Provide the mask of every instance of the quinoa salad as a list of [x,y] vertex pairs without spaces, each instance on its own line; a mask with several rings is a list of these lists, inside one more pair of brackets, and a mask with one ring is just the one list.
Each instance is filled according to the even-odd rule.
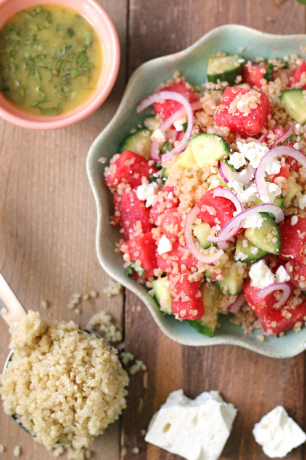
[[116,153],[105,168],[105,182],[112,192],[115,211],[111,218],[112,226],[119,226],[122,236],[116,245],[115,252],[122,252],[126,273],[146,286],[159,305],[162,312],[180,321],[186,321],[200,333],[212,338],[219,326],[218,315],[228,315],[231,322],[242,326],[245,332],[251,332],[256,328],[262,328],[265,335],[282,335],[291,328],[297,333],[306,321],[306,62],[296,55],[270,60],[259,58],[252,62],[239,55],[230,56],[220,52],[209,57],[206,82],[194,87],[177,73],[172,80],[161,83],[155,92],[139,103],[135,110],[139,113],[147,109],[143,125],[137,125],[121,142]]

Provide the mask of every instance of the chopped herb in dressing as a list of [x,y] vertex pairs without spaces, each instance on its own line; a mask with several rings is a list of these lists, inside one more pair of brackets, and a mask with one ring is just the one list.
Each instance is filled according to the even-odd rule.
[[85,18],[72,9],[54,4],[43,4],[43,5],[20,11],[9,19],[0,30],[0,90],[4,97],[20,109],[29,113],[52,116],[68,112],[86,101],[95,92],[102,68],[102,46],[95,31]]

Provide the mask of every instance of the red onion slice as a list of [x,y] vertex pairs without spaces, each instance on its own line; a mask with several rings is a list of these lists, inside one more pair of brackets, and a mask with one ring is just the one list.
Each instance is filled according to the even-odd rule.
[[284,305],[290,296],[291,291],[290,286],[286,283],[282,282],[284,283],[273,283],[266,287],[260,290],[257,294],[258,297],[263,298],[267,296],[269,294],[278,290],[282,290],[283,294],[280,300],[275,304],[274,303],[274,308],[279,308]]
[[297,162],[301,163],[306,168],[306,156],[302,153],[294,148],[289,146],[279,146],[272,149],[264,155],[260,162],[255,175],[255,181],[259,198],[262,199],[266,196],[265,179],[264,181],[265,173],[266,169],[269,163],[274,159],[278,157],[287,156],[294,158]]
[[299,285],[298,281],[295,280],[293,275],[293,271],[290,271],[290,268],[293,268],[290,263],[291,262],[288,262],[285,264],[285,268],[287,272],[290,277],[290,281],[291,281],[293,285],[299,289],[301,289],[301,287]]
[[219,251],[214,254],[205,254],[197,249],[194,242],[193,237],[192,225],[196,217],[200,211],[200,208],[196,205],[188,214],[186,218],[184,230],[185,236],[186,245],[191,254],[200,262],[207,264],[211,264],[218,260],[224,253],[224,251],[220,249]]
[[293,127],[291,127],[286,131],[288,132],[284,133],[280,138],[279,137],[276,141],[272,146],[272,148],[273,148],[277,147],[278,143],[282,143],[286,141],[295,131]]
[[268,133],[265,134],[264,134],[259,138],[258,142],[263,143],[266,139],[268,135]]
[[219,163],[218,167],[220,176],[221,176],[223,180],[227,183],[231,180],[235,180],[243,184],[244,185],[248,185],[254,177],[255,173],[255,170],[249,162],[248,166],[245,170],[245,174],[241,174],[241,171],[240,173],[232,171],[232,170],[226,163],[224,159],[222,159]]
[[247,209],[237,215],[223,227],[217,237],[209,237],[206,239],[210,242],[218,243],[228,240],[234,236],[240,227],[243,220],[248,217],[258,212],[264,212],[273,213],[275,217],[275,222],[278,223],[282,221],[285,217],[282,209],[275,205],[269,204],[260,204]]
[[228,311],[229,311],[234,314],[238,313],[238,312],[245,301],[245,297],[244,297],[243,293],[240,293],[237,297],[237,298],[233,304],[232,304],[228,307]]
[[[187,113],[188,125],[186,132],[183,138],[177,146],[169,152],[164,154],[162,157],[162,162],[168,161],[183,151],[187,145],[189,139],[190,139],[193,128],[193,111],[191,105],[187,99],[182,95],[176,92],[172,91],[161,91],[156,93],[155,93],[145,99],[137,105],[136,109],[138,113],[146,108],[156,102],[160,102],[164,100],[172,100],[177,102],[183,105],[186,112]],[[168,120],[173,117],[171,116],[161,124],[159,128],[165,131],[168,128],[173,124],[173,120]],[[156,150],[157,152],[156,145],[150,150],[153,155],[152,159],[156,161]],[[170,125],[167,124],[171,121]],[[167,127],[165,130],[165,125]],[[160,161],[160,158],[157,159]]]

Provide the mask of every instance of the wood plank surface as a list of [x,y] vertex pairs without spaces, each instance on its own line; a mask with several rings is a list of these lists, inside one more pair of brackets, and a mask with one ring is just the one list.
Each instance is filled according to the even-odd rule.
[[[100,0],[115,23],[121,43],[121,69],[116,85],[108,99],[98,111],[82,122],[62,130],[43,132],[22,129],[0,120],[0,269],[26,309],[38,310],[49,320],[75,320],[84,326],[92,315],[102,309],[111,312],[121,328],[123,315],[123,294],[109,299],[101,291],[109,284],[109,278],[100,267],[95,250],[96,207],[87,177],[85,163],[88,150],[92,142],[112,117],[120,101],[126,81],[126,46],[127,0]],[[3,460],[13,460],[13,447],[19,445],[22,449],[22,460],[46,460],[54,458],[44,447],[33,441],[11,418],[4,414],[1,407],[0,416],[0,443],[6,447],[6,452],[0,455]],[[118,460],[120,455],[120,423],[109,428],[104,436],[94,443],[91,449],[95,454],[94,458],[100,460]],[[100,294],[97,300],[83,302],[81,316],[66,307],[73,292],[86,293],[94,289]],[[9,334],[4,322],[1,318],[0,348],[0,368],[2,369],[8,350]],[[44,311],[39,305],[44,298],[50,302],[50,307]]]
[[[148,365],[148,389],[144,388],[141,374],[132,377],[127,409],[123,416],[123,439],[122,460],[136,459],[131,449],[137,446],[140,450],[137,460],[179,460],[179,458],[144,442],[141,430],[146,427],[150,419],[164,402],[170,391],[183,388],[188,396],[194,397],[203,391],[218,390],[226,401],[234,403],[238,410],[232,433],[222,455],[222,460],[263,460],[267,458],[254,440],[251,430],[261,417],[277,405],[283,405],[300,426],[305,429],[305,406],[304,402],[305,370],[305,355],[281,361],[263,357],[241,348],[222,346],[206,348],[185,347],[171,341],[161,333],[144,305],[132,293],[127,293],[125,311],[126,348]],[[229,23],[243,24],[263,31],[281,34],[305,33],[305,7],[293,0],[171,0],[167,2],[147,0],[130,0],[129,45],[128,71],[130,75],[140,64],[149,59],[179,51],[191,44],[214,27]],[[288,455],[287,460],[306,459],[305,445]]]

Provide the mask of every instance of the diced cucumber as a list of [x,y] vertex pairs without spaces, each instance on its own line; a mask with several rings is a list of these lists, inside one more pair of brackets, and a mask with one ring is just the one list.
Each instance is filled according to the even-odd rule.
[[159,278],[153,281],[152,282],[153,289],[154,291],[154,295],[156,299],[160,306],[161,311],[167,314],[173,314],[172,311],[172,301],[170,293],[169,288],[167,285],[168,278],[166,277],[162,277],[164,278]]
[[201,320],[187,320],[187,321],[189,324],[191,326],[198,332],[208,337],[213,337],[214,331],[213,329],[206,325],[201,323]]
[[146,158],[150,158],[150,147],[151,141],[150,137],[152,132],[146,128],[142,128],[133,133],[129,135],[119,144],[119,148],[118,153],[121,153],[126,150],[129,150],[142,156]]
[[297,184],[296,180],[292,177],[290,176],[288,180],[288,190],[287,194],[284,198],[284,204],[287,208],[288,207],[295,197],[302,189],[302,187],[301,186]]
[[[268,253],[259,248],[250,242],[250,241],[245,238],[242,239],[238,238],[236,242],[235,259],[236,261],[240,261],[245,263],[249,263],[257,260],[263,257],[268,254]],[[247,244],[246,248],[243,243],[245,241]]]
[[220,183],[216,185],[213,180],[208,189],[208,191],[215,188],[219,186],[221,186],[225,188],[228,188],[227,183],[225,183],[225,182],[219,174],[220,173],[218,173],[215,180],[218,180],[219,182]]
[[229,56],[224,56],[220,57],[213,54],[209,59],[207,73],[207,81],[217,83],[218,80],[227,82],[231,85],[234,85],[236,80],[237,76],[242,74],[243,68],[243,64],[244,60],[239,55]]
[[194,167],[192,166],[196,164],[192,151],[192,150],[190,146],[187,146],[186,150],[181,153],[178,155],[175,163],[175,167],[179,167],[185,169],[191,169]]
[[306,92],[302,89],[288,89],[283,91],[280,98],[284,103],[285,109],[288,114],[297,122],[303,124],[306,122]]
[[200,323],[209,327],[213,331],[215,330],[218,318],[218,300],[221,294],[222,294],[220,289],[217,283],[210,283],[204,282],[200,288],[202,301],[204,305],[205,314],[199,321]]
[[224,276],[223,274],[223,279],[221,280],[217,280],[216,282],[221,289],[231,295],[236,295],[242,292],[243,288],[244,280],[244,276],[239,273],[238,265],[234,262],[233,264],[230,268]]
[[280,232],[275,222],[268,213],[260,212],[259,214],[265,219],[262,224],[261,228],[250,228],[246,229],[245,234],[246,238],[252,243],[259,248],[266,252],[278,255],[280,252],[281,241]]
[[235,169],[233,165],[229,163],[228,159],[226,159],[225,162],[230,169],[234,172],[239,172],[239,170]]
[[167,179],[168,179],[169,175],[169,170],[167,168],[163,168],[162,177],[163,177]]
[[155,117],[157,116],[149,116],[151,117],[147,117],[144,122],[144,126],[149,129],[149,130],[153,132],[154,131],[159,127],[162,122]]
[[220,160],[226,156],[230,154],[230,147],[228,143],[220,136],[216,134],[212,133],[201,133],[190,139],[189,142],[195,160],[199,167],[203,167],[211,165],[214,160]]
[[203,223],[194,225],[193,230],[193,232],[200,244],[204,249],[209,249],[212,245],[213,244],[208,241],[207,242],[207,237],[210,236],[211,232],[211,228],[209,224],[204,222]]
[[[280,196],[279,196],[277,197],[276,197],[273,203],[274,205],[278,206],[282,209],[284,206],[284,197]],[[264,203],[260,198],[256,197],[254,201],[255,206],[256,205],[260,204],[264,204]],[[272,213],[268,213],[272,216],[273,216]]]

